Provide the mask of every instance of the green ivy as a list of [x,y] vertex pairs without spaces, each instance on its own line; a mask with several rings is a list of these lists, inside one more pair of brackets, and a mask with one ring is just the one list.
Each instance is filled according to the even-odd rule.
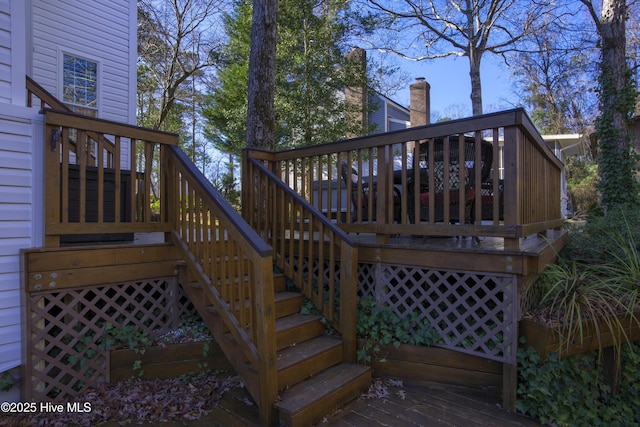
[[98,349],[127,348],[131,350],[143,350],[139,347],[150,346],[152,342],[147,331],[132,324],[117,327],[110,323],[107,323],[99,340]]
[[[144,346],[150,346],[152,342],[147,331],[139,328],[132,324],[117,327],[110,323],[107,323],[101,336],[98,341],[98,348],[103,350],[115,348],[126,348],[134,351],[135,354],[142,356],[145,352]],[[133,370],[138,372],[138,376],[141,377],[145,374],[142,368],[142,359],[136,359],[133,364]]]
[[565,426],[627,426],[640,424],[640,344],[636,343],[623,346],[620,383],[620,391],[613,396],[604,381],[603,371],[598,362],[598,352],[592,352],[559,359],[556,353],[552,353],[545,362],[541,363],[538,354],[531,348],[518,350],[518,399],[516,403],[517,410],[532,417],[539,419],[542,424]]
[[600,67],[598,97],[600,102],[600,115],[595,122],[598,139],[598,165],[601,179],[598,183],[598,188],[602,196],[601,205],[609,209],[621,204],[638,202],[638,184],[634,175],[638,161],[638,157],[633,148],[628,137],[626,141],[620,141],[621,137],[620,132],[615,123],[614,118],[615,113],[621,114],[626,121],[631,118],[634,111],[637,93],[633,80],[631,71],[627,71],[626,84],[624,90],[617,90],[613,77],[613,73],[608,70],[604,63],[600,63]]
[[426,319],[420,319],[418,313],[414,313],[401,319],[390,307],[378,307],[375,300],[369,297],[359,299],[356,329],[357,336],[365,341],[365,346],[357,351],[358,360],[368,362],[379,352],[381,345],[392,345],[397,348],[402,344],[421,345],[430,345],[439,339],[439,335]]

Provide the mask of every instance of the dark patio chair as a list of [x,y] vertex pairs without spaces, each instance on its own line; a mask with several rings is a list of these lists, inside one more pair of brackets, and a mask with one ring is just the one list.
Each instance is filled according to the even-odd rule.
[[[494,195],[493,182],[491,180],[482,183],[481,192],[481,198],[482,220],[493,220],[493,209]],[[498,184],[499,210],[499,220],[504,220],[504,181],[500,179]],[[473,209],[472,211],[472,217],[475,217]]]
[[[458,135],[452,135],[449,139],[449,149],[450,153],[448,171],[445,171],[444,156],[444,142],[442,137],[434,140],[434,168],[432,172],[435,180],[435,191],[434,222],[444,222],[444,175],[448,172],[449,180],[449,222],[455,223],[460,221],[460,204],[459,191],[465,191],[464,202],[465,222],[469,223],[473,221],[472,211],[475,198],[474,186],[475,182],[475,138],[467,136],[464,140],[464,157],[466,165],[462,165],[466,170],[464,174],[464,182],[460,183],[459,140]],[[419,221],[429,221],[429,173],[428,144],[423,142],[419,147],[417,156],[414,156],[414,168],[420,168],[419,190],[420,216]],[[483,140],[481,144],[481,178],[483,183],[489,179],[492,165],[493,147],[491,143]],[[408,188],[409,194],[408,205],[410,222],[415,223],[415,190],[417,183],[412,173]]]
[[[346,186],[351,181],[351,200],[353,205],[352,214],[352,222],[357,222],[360,209],[362,210],[362,214],[361,218],[362,222],[370,222],[368,215],[369,198],[373,197],[373,217],[371,221],[376,221],[377,190],[375,181],[371,184],[363,180],[361,188],[362,194],[359,207],[358,202],[358,173],[356,169],[348,165],[346,161],[341,162],[341,174]],[[393,186],[393,221],[400,223],[401,201],[401,194],[398,188]]]

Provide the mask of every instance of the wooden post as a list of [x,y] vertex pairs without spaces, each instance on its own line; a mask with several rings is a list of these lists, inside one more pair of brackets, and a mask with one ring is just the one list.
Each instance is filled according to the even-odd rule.
[[503,409],[510,411],[513,411],[515,408],[515,403],[517,399],[517,364],[503,363]]
[[[377,165],[376,192],[377,196],[376,199],[375,214],[376,222],[379,224],[385,225],[389,223],[388,203],[391,191],[390,191],[388,181],[390,178],[388,172],[388,155],[387,151],[390,147],[385,146],[377,148]],[[376,233],[376,242],[380,244],[388,243],[389,239],[389,235]],[[372,184],[370,181],[370,191],[372,190]],[[371,200],[373,197],[370,192],[370,198]],[[369,222],[371,225],[371,218],[369,218]]]
[[356,363],[357,342],[356,333],[357,309],[357,281],[358,259],[358,251],[357,247],[352,247],[342,240],[340,251],[340,292],[341,296],[340,315],[340,325],[342,333],[343,347],[343,360],[347,363]]
[[[44,194],[45,198],[44,203],[44,225],[45,229],[44,244],[45,247],[59,247],[60,243],[60,238],[58,235],[54,236],[49,234],[48,228],[49,224],[56,224],[60,223],[61,217],[61,211],[60,207],[61,199],[61,190],[60,177],[61,179],[60,162],[61,152],[63,145],[60,140],[64,139],[62,128],[48,125],[46,126],[44,146],[44,175],[46,178],[44,182]],[[69,154],[62,153],[63,158]],[[65,128],[65,135],[68,134]]]
[[273,405],[277,398],[278,394],[275,318],[275,308],[273,274],[273,256],[264,256],[256,259],[254,263],[254,275],[255,315],[254,324],[256,340],[255,344],[259,355],[257,370],[259,374],[259,393],[260,399],[258,403],[262,425],[275,425],[277,417]]
[[[504,129],[504,211],[504,225],[520,225],[521,213],[521,203],[520,199],[521,195],[518,187],[521,177],[520,163],[522,154],[521,140],[519,131],[515,126],[511,126]],[[504,249],[518,249],[519,245],[519,235],[514,238],[504,238]]]
[[620,387],[620,364],[618,350],[614,346],[610,346],[602,349],[604,381],[610,388],[610,394],[614,395],[618,394]]

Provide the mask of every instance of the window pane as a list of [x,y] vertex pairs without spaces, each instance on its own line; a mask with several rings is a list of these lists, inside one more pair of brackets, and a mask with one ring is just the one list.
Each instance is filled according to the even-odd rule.
[[83,106],[94,109],[97,108],[97,63],[65,54],[63,60],[63,101],[75,105]]

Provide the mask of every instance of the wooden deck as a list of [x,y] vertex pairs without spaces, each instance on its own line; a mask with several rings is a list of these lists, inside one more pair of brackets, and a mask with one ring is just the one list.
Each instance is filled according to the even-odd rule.
[[565,245],[567,238],[567,230],[548,230],[545,235],[533,235],[519,239],[518,248],[505,248],[505,239],[497,237],[479,237],[478,241],[470,237],[422,236],[400,235],[390,237],[387,242],[379,243],[375,234],[352,234],[351,238],[359,244],[359,263],[378,262],[437,268],[465,269],[496,273],[509,273],[524,277],[538,274],[547,264],[553,260],[561,248]]
[[[499,396],[472,389],[434,384],[405,384],[401,386],[387,386],[388,397],[367,399],[362,397],[353,401],[324,419],[319,425],[346,427],[351,426],[384,426],[403,427],[426,426],[432,427],[449,426],[541,426],[535,421],[522,415],[505,411],[499,407]],[[217,407],[212,410],[209,415],[198,420],[146,423],[136,424],[145,427],[175,427],[179,426],[200,427],[211,427],[260,426],[258,410],[245,389],[232,389],[224,394]],[[103,423],[100,427],[117,427],[117,423]]]

